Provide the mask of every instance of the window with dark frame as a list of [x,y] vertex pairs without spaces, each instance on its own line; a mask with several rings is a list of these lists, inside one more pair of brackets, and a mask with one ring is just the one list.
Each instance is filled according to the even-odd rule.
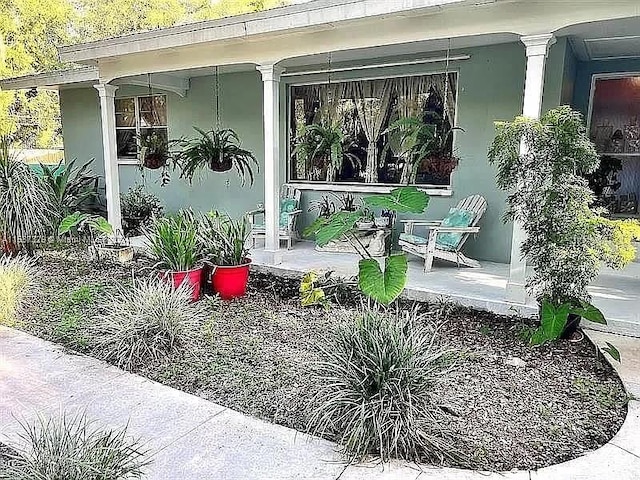
[[147,137],[154,133],[164,140],[168,140],[166,95],[149,95],[145,96],[115,98],[117,158],[122,159],[136,159],[138,155],[138,139]]
[[[352,81],[327,84],[295,85],[290,88],[289,139],[290,144],[289,181],[308,183],[339,183],[393,185],[408,183],[429,186],[450,186],[452,161],[457,163],[453,147],[453,130],[456,110],[457,72],[373,80]],[[399,146],[396,137],[386,130],[403,117],[411,117],[434,127],[440,138],[438,163],[429,157],[414,159],[412,175],[404,176],[406,151]],[[340,134],[341,158],[332,168],[331,154],[322,147],[322,142],[313,136],[320,132],[326,132],[326,126],[331,131],[320,135]]]

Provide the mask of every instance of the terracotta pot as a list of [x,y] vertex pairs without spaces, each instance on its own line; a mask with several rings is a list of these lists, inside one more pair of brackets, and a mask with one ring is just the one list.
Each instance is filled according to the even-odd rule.
[[223,300],[230,300],[234,298],[245,296],[249,275],[251,259],[246,258],[244,264],[236,266],[214,266],[211,278],[212,287],[214,292],[218,293]]
[[161,168],[166,165],[167,158],[166,154],[161,154],[147,154],[144,156],[143,167],[153,170]]
[[183,284],[187,285],[191,292],[191,298],[193,302],[199,300],[201,292],[203,267],[199,267],[197,268],[185,271],[161,271],[159,274],[160,278],[170,283],[175,290]]

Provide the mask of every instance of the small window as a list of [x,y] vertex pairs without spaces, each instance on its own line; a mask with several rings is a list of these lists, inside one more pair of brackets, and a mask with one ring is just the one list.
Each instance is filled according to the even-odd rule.
[[155,95],[151,96],[145,96],[122,98],[115,98],[116,132],[118,159],[136,159],[138,154],[138,138],[147,136],[154,133],[161,138],[168,140],[166,99],[166,95]]

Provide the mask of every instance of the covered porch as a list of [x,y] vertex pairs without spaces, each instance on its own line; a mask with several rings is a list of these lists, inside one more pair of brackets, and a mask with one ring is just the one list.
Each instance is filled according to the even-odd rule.
[[[510,267],[507,263],[483,262],[480,269],[457,268],[437,263],[431,272],[424,274],[422,259],[410,256],[407,284],[404,296],[412,300],[432,302],[450,302],[503,315],[517,315],[527,317],[537,315],[538,307],[532,299],[528,299],[526,304],[510,301],[506,296]],[[637,307],[640,289],[640,262],[634,262],[623,271],[604,270],[590,289],[594,304],[604,312],[609,324],[605,327],[585,321],[589,328],[634,336],[640,336],[640,311]],[[335,277],[349,278],[357,274],[358,255],[346,253],[335,253],[317,252],[313,242],[299,242],[295,249],[283,252],[281,264],[272,265],[263,249],[254,249],[251,254],[254,266],[259,270],[297,277],[309,271],[323,272],[332,271]]]

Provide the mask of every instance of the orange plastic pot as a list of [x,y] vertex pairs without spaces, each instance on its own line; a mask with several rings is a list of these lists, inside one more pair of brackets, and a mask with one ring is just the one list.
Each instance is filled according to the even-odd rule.
[[160,277],[164,280],[170,283],[175,290],[184,284],[187,285],[191,292],[192,301],[196,301],[200,298],[202,283],[203,267],[198,268],[186,271],[164,271],[160,273]]
[[251,261],[250,259],[245,259],[245,263],[237,266],[214,266],[211,278],[212,287],[214,292],[218,293],[223,300],[230,300],[234,298],[245,296],[248,281]]

